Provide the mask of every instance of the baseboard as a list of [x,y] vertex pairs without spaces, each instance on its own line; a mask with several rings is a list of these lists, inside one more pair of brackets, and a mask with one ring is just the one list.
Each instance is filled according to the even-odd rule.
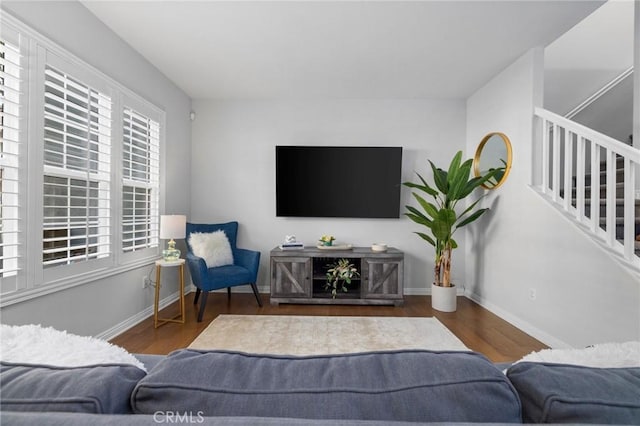
[[[421,288],[404,288],[404,295],[411,296],[426,296],[431,295],[431,286]],[[243,293],[253,293],[250,286],[239,286],[232,288],[232,292]],[[264,294],[270,294],[270,289],[268,286],[258,287],[259,293]],[[464,287],[459,287],[457,291],[457,295],[461,296],[465,295],[465,291]],[[226,292],[226,289],[213,291],[216,292]],[[191,291],[195,291],[195,287],[194,289]]]
[[[121,334],[153,315],[154,311],[153,304],[142,311],[130,317],[107,330],[94,336],[96,338],[104,340],[109,340]],[[179,299],[179,292],[177,291],[169,295],[159,301],[159,308],[160,310],[170,305]],[[185,294],[195,291],[194,286],[190,285],[185,288]]]
[[[430,296],[432,292],[431,291],[431,286],[423,288],[404,288],[404,295],[413,296]],[[459,296],[465,296],[465,287],[458,287],[456,293]]]
[[[404,295],[411,296],[427,296],[431,294],[431,290],[430,286],[427,288],[404,288]],[[253,293],[250,286],[239,286],[232,288],[232,292],[237,293]],[[270,289],[267,285],[263,287],[258,287],[259,293],[264,294],[270,294]],[[458,288],[457,294],[461,296],[465,294],[464,292],[464,288]],[[226,289],[213,291],[216,292],[226,292]]]
[[535,327],[529,323],[521,319],[485,300],[476,294],[468,291],[466,291],[465,296],[509,323],[543,343],[551,348],[572,348],[572,346],[563,341],[562,341]]
[[404,295],[411,296],[427,296],[431,294],[431,290],[430,287],[428,288],[404,288],[404,292],[403,290]]

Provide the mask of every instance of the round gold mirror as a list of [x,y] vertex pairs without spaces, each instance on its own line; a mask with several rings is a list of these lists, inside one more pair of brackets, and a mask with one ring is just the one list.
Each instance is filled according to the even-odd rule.
[[509,139],[505,134],[498,132],[493,132],[486,135],[480,143],[475,153],[474,160],[474,174],[476,177],[483,176],[487,173],[493,170],[498,170],[491,179],[486,182],[482,186],[487,189],[494,189],[503,184],[507,177],[511,168],[512,162],[512,147]]

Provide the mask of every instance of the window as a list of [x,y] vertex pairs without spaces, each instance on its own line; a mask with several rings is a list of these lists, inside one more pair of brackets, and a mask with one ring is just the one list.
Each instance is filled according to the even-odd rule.
[[145,248],[158,246],[159,194],[159,123],[129,108],[125,108],[123,115],[123,166],[122,201],[123,205],[122,216],[122,248],[124,252],[136,251]]
[[18,41],[13,43],[3,35],[0,44],[0,278],[2,282],[2,292],[16,290],[16,278],[19,271],[19,248],[21,237],[20,229],[23,224],[20,220],[19,185],[19,163],[21,146],[20,133],[20,123],[22,91],[21,78],[22,80],[21,55]]
[[45,70],[44,120],[44,176],[43,199],[43,265],[48,267],[108,256],[110,247],[109,233],[110,229],[111,117],[111,98],[48,65]]
[[161,206],[160,166],[165,117],[164,112],[3,11],[0,17],[0,293],[0,307],[150,264],[159,256],[159,218]]

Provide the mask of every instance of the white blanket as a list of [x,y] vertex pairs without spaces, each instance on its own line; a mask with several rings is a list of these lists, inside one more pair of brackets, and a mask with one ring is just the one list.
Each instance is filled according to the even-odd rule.
[[131,364],[145,371],[145,367],[139,360],[122,348],[96,338],[75,335],[49,327],[45,328],[37,325],[12,326],[2,324],[0,328],[0,360],[8,362],[30,364],[41,364],[64,367],[75,367],[102,364]]
[[609,368],[640,367],[640,341],[631,341],[623,343],[609,343],[599,344],[582,349],[547,349],[531,353],[517,362],[539,362],[578,365],[601,368]]

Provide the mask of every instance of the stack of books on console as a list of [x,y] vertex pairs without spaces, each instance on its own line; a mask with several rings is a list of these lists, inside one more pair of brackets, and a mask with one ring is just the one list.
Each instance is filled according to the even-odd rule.
[[283,243],[278,247],[282,250],[294,250],[303,249],[305,245],[301,242],[292,242],[290,243]]

